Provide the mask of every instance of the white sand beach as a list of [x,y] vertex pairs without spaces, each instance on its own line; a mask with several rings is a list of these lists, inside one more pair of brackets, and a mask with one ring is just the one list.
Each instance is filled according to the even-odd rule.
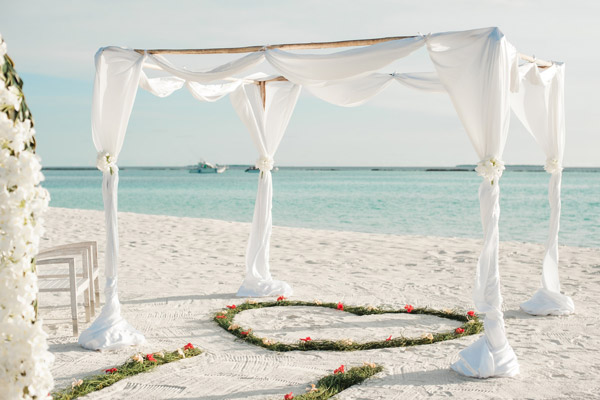
[[[71,331],[68,295],[40,294],[40,310],[56,360],[52,369],[57,387],[69,386],[73,378],[97,373],[121,363],[136,352],[170,351],[190,342],[205,351],[201,356],[165,365],[149,373],[137,375],[86,397],[92,399],[282,399],[285,392],[303,393],[305,388],[341,365],[362,365],[364,361],[379,363],[386,369],[363,384],[341,392],[338,399],[410,399],[455,397],[465,399],[584,399],[600,397],[600,319],[597,312],[600,301],[600,249],[560,247],[560,272],[563,291],[575,300],[576,314],[565,317],[532,317],[519,310],[519,305],[538,289],[543,245],[503,241],[500,245],[500,258],[507,336],[519,359],[521,372],[516,378],[479,380],[462,377],[448,368],[460,350],[476,340],[477,336],[416,347],[350,352],[297,352],[277,353],[243,343],[223,330],[211,319],[215,311],[244,300],[235,296],[244,274],[244,256],[250,225],[214,220],[120,213],[120,254],[119,285],[123,316],[146,336],[147,345],[110,352],[98,352],[81,349]],[[481,241],[473,239],[390,235],[274,227],[271,251],[271,272],[275,278],[287,281],[294,288],[293,300],[341,301],[347,304],[400,307],[406,305],[472,309],[471,293]],[[236,322],[263,335],[282,341],[294,341],[301,337],[367,340],[402,334],[409,335],[454,327],[453,322],[435,318],[390,315],[361,317],[325,309],[284,308],[247,311],[238,315]],[[46,231],[41,248],[82,240],[98,240],[100,265],[104,266],[104,215],[99,211],[51,208],[46,217]]]

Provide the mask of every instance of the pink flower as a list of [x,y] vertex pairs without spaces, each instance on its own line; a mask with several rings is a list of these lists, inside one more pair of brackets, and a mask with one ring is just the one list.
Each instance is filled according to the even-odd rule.
[[307,338],[303,338],[299,339],[300,341],[307,342],[312,340],[311,337],[305,337]]
[[469,311],[468,310],[467,315],[471,317],[475,316],[475,312],[473,311]]
[[340,302],[338,302],[337,307],[338,310],[342,310],[343,311],[344,309],[344,305]]
[[411,313],[414,309],[415,308],[411,305],[407,305],[403,308],[409,313]]
[[455,331],[458,334],[460,334],[464,333],[464,329],[459,327],[460,328],[456,328]]

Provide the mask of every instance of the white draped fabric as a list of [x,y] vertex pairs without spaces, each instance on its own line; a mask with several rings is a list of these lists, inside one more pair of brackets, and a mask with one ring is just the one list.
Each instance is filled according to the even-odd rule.
[[399,59],[407,56],[423,46],[423,38],[417,36],[410,38],[385,42],[349,50],[341,51],[331,54],[295,54],[276,49],[272,49],[265,52],[267,61],[279,72],[289,80],[300,85],[319,85],[331,80],[337,80],[360,76],[373,72]]
[[[242,80],[236,80],[232,82],[203,85],[196,82],[202,80],[202,72],[188,72],[197,81],[188,81],[176,76],[148,78],[142,69],[147,57],[131,50],[117,47],[107,47],[99,50],[95,57],[96,69],[92,107],[92,127],[93,139],[97,152],[109,155],[114,161],[112,168],[103,171],[103,195],[105,212],[107,240],[105,266],[106,287],[105,292],[106,302],[99,316],[80,336],[78,342],[83,347],[95,350],[110,350],[144,343],[145,339],[143,335],[129,324],[121,315],[118,293],[118,227],[117,210],[118,170],[116,162],[122,147],[138,86],[160,97],[166,97],[185,85],[195,98],[204,101],[216,101],[241,86]],[[230,75],[223,67],[206,73],[213,78],[217,72],[223,75]],[[237,71],[242,63],[231,63],[227,65]],[[246,65],[251,66],[246,58]]]
[[[480,207],[484,238],[483,248],[478,263],[473,297],[478,311],[485,314],[485,335],[463,351],[452,368],[464,375],[476,377],[513,376],[519,372],[518,361],[507,340],[503,319],[498,260],[499,180],[503,167],[501,159],[508,131],[510,106],[510,92],[522,87],[518,93],[524,100],[520,117],[545,149],[553,168],[562,162],[564,131],[562,88],[563,70],[556,65],[552,78],[543,72],[531,78],[524,70],[519,81],[516,51],[496,27],[469,31],[442,33],[386,42],[331,54],[297,54],[267,48],[206,71],[194,71],[176,66],[165,57],[118,48],[102,48],[97,57],[92,120],[95,148],[117,160],[138,85],[162,98],[185,86],[200,101],[216,101],[229,93],[234,108],[249,131],[260,156],[256,164],[260,171],[253,221],[246,254],[246,276],[238,292],[239,296],[291,295],[292,289],[287,283],[272,279],[269,266],[269,249],[272,226],[272,169],[276,152],[287,127],[302,86],[322,100],[343,106],[354,106],[364,103],[395,81],[407,87],[433,92],[447,91],[481,162],[477,170],[484,178],[479,190]],[[83,347],[103,349],[138,343],[144,338],[121,318],[117,292],[117,195],[118,170],[109,157],[104,162],[113,165],[104,172],[104,193],[107,230],[107,303],[100,316],[80,338]],[[557,238],[560,209],[560,173],[553,173],[550,186],[550,201],[552,208],[551,230],[544,262],[542,291],[546,297],[559,296]],[[436,72],[406,73],[382,73],[378,70],[426,45]],[[256,79],[265,80],[264,75],[242,78],[235,76],[266,61],[290,81],[273,81],[265,84],[266,99],[262,99],[259,86],[249,81]],[[142,68],[156,69],[167,75],[149,79]],[[542,101],[541,109],[529,111],[531,101]],[[544,89],[540,91],[535,79],[556,83],[542,85]],[[553,121],[542,121],[543,117],[552,116]]]
[[249,69],[263,61],[265,56],[263,52],[254,52],[228,63],[219,66],[209,71],[193,71],[175,66],[164,57],[160,55],[148,54],[148,59],[152,61],[163,70],[179,78],[192,82],[207,83],[225,79]]
[[527,313],[535,315],[566,315],[574,312],[574,304],[571,298],[560,293],[560,284],[558,270],[559,255],[558,250],[558,237],[561,203],[560,196],[565,135],[564,98],[564,63],[554,63],[550,68],[540,69],[534,64],[525,64],[519,68],[519,91],[512,94],[511,105],[512,109],[527,129],[531,133],[543,150],[547,158],[545,169],[551,174],[548,192],[551,213],[549,235],[546,243],[542,271],[542,286],[528,301],[521,304],[521,308]]
[[437,73],[425,72],[423,73],[395,73],[391,74],[375,73],[355,78],[325,82],[317,85],[313,85],[305,86],[308,91],[315,96],[333,104],[349,107],[353,107],[363,104],[378,94],[390,85],[394,81],[398,82],[407,87],[420,90],[432,92],[445,92],[445,89],[437,77]]
[[[511,71],[515,64],[516,52],[498,29],[482,29],[473,31],[431,35],[427,41],[429,53],[441,81],[448,92],[469,137],[478,155],[481,160],[501,160],[509,126],[510,106]],[[506,338],[503,318],[498,259],[499,236],[498,223],[500,211],[499,200],[499,185],[497,181],[484,179],[479,188],[480,207],[484,238],[483,248],[478,261],[473,298],[478,311],[485,314],[485,334],[476,342],[460,352],[459,359],[451,368],[464,375],[483,378],[494,376],[515,376],[519,371],[518,361]]]
[[260,170],[257,194],[251,231],[246,253],[246,276],[236,296],[270,296],[281,295],[288,296],[292,294],[292,289],[286,282],[275,280],[271,277],[269,263],[270,240],[272,229],[272,196],[273,192],[271,171],[273,167],[274,157],[288,124],[300,92],[300,87],[290,82],[271,82],[266,84],[266,94],[264,107],[259,87],[254,84],[244,84],[230,96],[232,104],[237,113],[250,133],[254,144],[259,154],[259,159],[256,165]]
[[[105,152],[117,159],[121,149],[137,90],[143,63],[143,56],[133,57],[128,50],[113,47],[99,50],[95,57],[96,74],[92,104],[92,131],[94,144],[98,152]],[[106,302],[100,314],[80,336],[78,342],[82,347],[95,350],[110,350],[125,346],[142,344],[145,340],[144,336],[129,324],[121,315],[118,294],[118,251],[119,247],[118,232],[117,205],[118,168],[103,172],[103,195],[106,225],[105,275],[106,279],[105,294]]]

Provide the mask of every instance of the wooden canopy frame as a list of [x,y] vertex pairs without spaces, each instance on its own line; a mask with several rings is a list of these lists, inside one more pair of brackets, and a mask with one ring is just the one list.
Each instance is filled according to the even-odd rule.
[[[137,53],[142,54],[146,53],[153,54],[229,54],[249,53],[260,51],[264,51],[268,49],[294,49],[299,50],[365,46],[385,42],[397,40],[413,38],[418,37],[415,35],[410,36],[400,36],[350,40],[323,42],[311,42],[284,44],[264,45],[259,45],[240,47],[220,48],[198,49],[134,49]],[[281,76],[266,80],[257,80],[253,83],[259,85],[264,109],[266,97],[266,83],[276,81],[287,81],[286,77]],[[552,62],[538,59],[533,56],[518,53],[518,57],[522,60],[535,63],[539,68],[546,68],[552,66]]]
[[[247,53],[261,51],[268,49],[294,49],[298,50],[311,49],[337,48],[344,47],[365,46],[390,41],[413,38],[418,37],[415,35],[410,36],[400,36],[365,39],[323,42],[311,42],[284,44],[246,46],[242,47],[219,48],[199,49],[135,49],[136,52],[143,54],[146,52],[152,54],[226,54]],[[540,67],[544,68],[552,66],[552,62],[539,59],[518,52],[518,55],[523,61],[534,62]]]

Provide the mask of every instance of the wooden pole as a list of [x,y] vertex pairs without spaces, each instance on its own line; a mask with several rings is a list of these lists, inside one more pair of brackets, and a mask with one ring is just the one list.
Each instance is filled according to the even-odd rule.
[[[135,51],[143,55],[145,51],[150,54],[224,54],[247,53],[261,51],[268,49],[294,49],[298,50],[305,49],[321,49],[360,46],[365,46],[389,41],[413,38],[417,36],[397,36],[391,37],[339,41],[323,42],[312,42],[285,44],[277,44],[264,46],[259,45],[242,47],[222,48],[196,49],[151,49],[147,50],[141,49],[135,49]],[[552,66],[552,62],[541,60],[518,52],[520,59],[530,62],[535,62],[538,66],[543,68]]]
[[525,61],[531,62],[535,62],[536,63],[538,67],[545,68],[549,67],[553,65],[553,63],[548,61],[536,59],[535,57],[530,56],[520,53],[518,53],[519,58]]
[[286,44],[278,44],[262,46],[261,45],[253,46],[226,48],[196,49],[153,49],[149,50],[135,49],[136,52],[142,54],[146,51],[151,54],[159,54],[163,53],[174,54],[222,54],[245,53],[260,51],[267,49],[314,49],[333,48],[359,46],[364,46],[378,43],[416,37],[414,36],[399,36],[395,37],[389,37],[369,39],[351,40],[327,42],[313,42]]
[[266,107],[266,81],[259,81],[258,84],[260,89],[260,93],[262,100],[263,109],[267,108]]

